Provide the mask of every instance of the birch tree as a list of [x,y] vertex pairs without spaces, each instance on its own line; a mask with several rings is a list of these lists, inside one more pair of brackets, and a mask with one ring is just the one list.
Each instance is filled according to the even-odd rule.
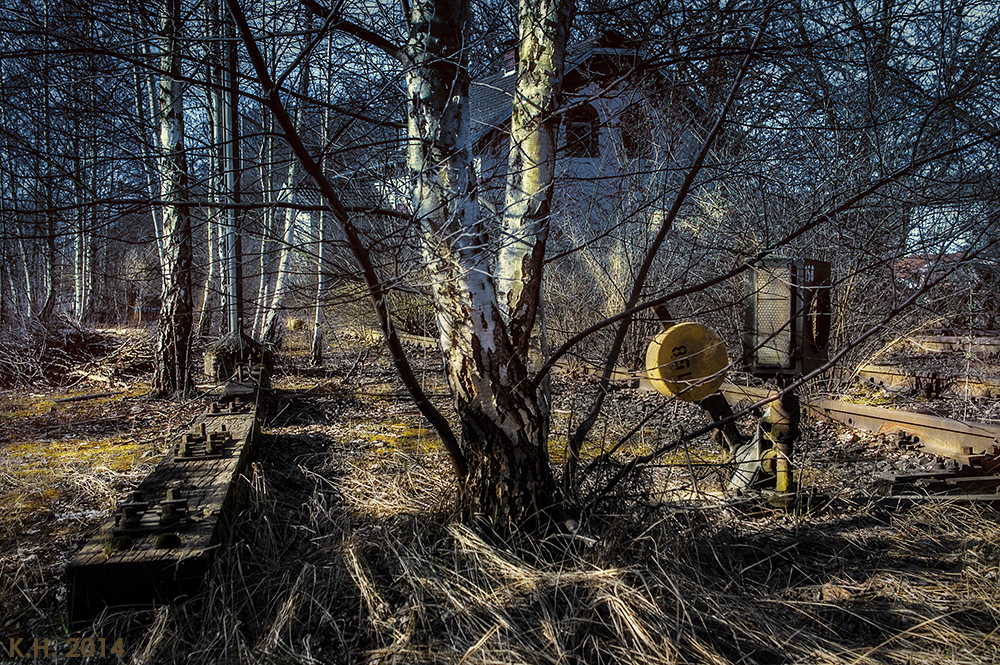
[[[572,13],[570,2],[523,1],[520,11],[526,43],[522,50],[524,112],[517,114],[515,134],[527,144],[509,195],[522,212],[513,214],[506,223],[515,241],[502,269],[506,303],[501,303],[491,268],[491,254],[486,226],[478,211],[477,184],[470,143],[468,44],[473,17],[469,0],[421,0],[408,6],[409,41],[403,47],[338,17],[335,25],[344,31],[367,38],[405,65],[408,148],[407,163],[412,189],[412,205],[420,231],[420,247],[437,314],[440,346],[460,425],[460,439],[422,393],[397,339],[381,281],[335,190],[304,147],[244,19],[236,18],[271,107],[294,152],[314,179],[342,227],[363,274],[394,361],[417,404],[442,436],[462,485],[465,502],[471,511],[488,515],[504,528],[538,521],[556,505],[555,486],[548,461],[548,414],[529,379],[526,358],[518,349],[527,344],[538,310],[539,248],[544,246],[554,156],[551,114],[559,95],[566,38]],[[512,340],[508,320],[525,332]],[[330,12],[310,2],[309,7],[330,18]],[[234,0],[227,1],[234,14],[242,15]]]
[[551,508],[555,499],[548,455],[548,414],[537,390],[531,390],[525,353],[538,309],[541,260],[547,226],[554,161],[553,118],[561,81],[572,3],[523,0],[519,8],[522,40],[519,51],[517,96],[512,124],[511,172],[505,226],[510,236],[499,264],[504,303],[490,274],[486,230],[478,212],[476,175],[471,160],[468,101],[469,81],[465,48],[472,15],[466,0],[426,0],[412,4],[409,19],[411,34],[405,51],[412,65],[407,73],[409,154],[408,163],[413,185],[413,206],[421,228],[424,259],[434,296],[441,349],[462,429],[462,452],[470,469],[463,485],[471,509],[497,517],[501,524],[517,524],[532,520]]
[[[266,294],[269,299],[261,328],[260,341],[276,343],[279,337],[279,322],[280,314],[291,288],[291,262],[293,258],[299,212],[295,207],[298,201],[297,179],[299,170],[297,160],[291,159],[289,164],[285,181],[276,200],[290,204],[284,211],[284,220],[279,249],[279,260],[271,294]],[[310,63],[308,56],[301,67],[298,89],[299,100],[304,100],[308,94]],[[294,119],[296,131],[301,133],[304,111],[302,101],[297,106]]]
[[[228,143],[226,127],[227,115],[224,69],[224,49],[222,45],[222,28],[219,11],[219,3],[215,0],[206,4],[204,22],[208,43],[206,49],[206,80],[219,87],[206,89],[210,133],[212,147],[209,157],[210,181],[210,195],[212,202],[218,205],[226,203],[228,199],[225,151]],[[209,211],[206,217],[206,242],[208,270],[206,275],[201,308],[196,332],[200,339],[206,340],[211,333],[214,315],[220,304],[221,282],[221,270],[223,261],[222,246],[220,240],[222,220],[228,213],[217,207]],[[223,327],[228,324],[224,320]]]
[[193,312],[192,283],[192,230],[188,204],[188,178],[184,139],[184,114],[181,75],[181,57],[180,44],[182,25],[181,0],[164,0],[161,12],[159,101],[161,194],[163,202],[162,222],[164,231],[162,305],[159,319],[157,362],[153,382],[154,390],[161,395],[186,395],[193,387],[189,359]]
[[[327,215],[325,211],[321,211],[312,216],[313,225],[312,230],[315,247],[314,255],[316,262],[316,285],[312,342],[311,347],[311,365],[322,366],[324,346],[324,302],[327,285],[326,281],[327,259]],[[330,108],[332,89],[332,73],[329,69],[324,92],[326,105],[322,113],[322,123],[320,133],[320,144],[325,147],[330,137],[331,112]],[[329,64],[332,59],[332,40],[327,39],[326,60]],[[327,172],[327,161],[324,155],[319,165],[323,173]]]

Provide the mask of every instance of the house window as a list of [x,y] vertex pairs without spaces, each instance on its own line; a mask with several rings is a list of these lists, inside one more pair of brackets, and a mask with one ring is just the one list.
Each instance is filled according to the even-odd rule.
[[592,106],[586,105],[572,110],[568,113],[565,121],[566,129],[566,156],[576,158],[590,158],[599,157],[600,153],[599,142],[600,133],[599,126],[599,116]]
[[626,159],[648,159],[652,157],[653,149],[653,119],[647,109],[637,104],[624,108],[620,115],[620,123],[622,146]]
[[498,129],[491,131],[483,142],[482,149],[482,153],[486,156],[496,159],[500,158],[509,147],[510,140],[509,127],[505,130]]
[[517,72],[517,49],[511,49],[503,53],[503,75],[504,77],[512,75]]

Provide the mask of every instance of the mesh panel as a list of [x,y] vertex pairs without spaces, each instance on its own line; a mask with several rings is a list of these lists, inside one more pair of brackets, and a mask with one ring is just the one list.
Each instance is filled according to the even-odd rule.
[[767,366],[788,367],[791,363],[792,332],[790,323],[791,301],[791,272],[789,267],[774,267],[770,271],[760,270],[756,271],[756,320],[757,342],[757,364]]

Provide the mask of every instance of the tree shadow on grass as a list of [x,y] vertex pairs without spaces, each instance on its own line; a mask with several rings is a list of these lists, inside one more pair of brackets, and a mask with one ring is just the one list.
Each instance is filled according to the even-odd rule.
[[221,550],[202,595],[180,605],[160,610],[132,635],[131,649],[151,662],[186,662],[189,657],[218,662],[333,663],[667,663],[928,662],[948,655],[958,662],[981,662],[997,652],[997,616],[995,569],[1000,522],[995,511],[931,506],[896,514],[841,502],[816,515],[740,515],[725,504],[670,504],[651,509],[622,503],[618,514],[599,516],[586,525],[586,538],[561,534],[499,538],[486,519],[468,520],[454,511],[456,488],[444,455],[396,448],[358,437],[359,428],[397,420],[399,415],[381,410],[360,424],[354,409],[288,412],[282,426],[266,435],[252,479],[252,504],[236,526],[234,543]]

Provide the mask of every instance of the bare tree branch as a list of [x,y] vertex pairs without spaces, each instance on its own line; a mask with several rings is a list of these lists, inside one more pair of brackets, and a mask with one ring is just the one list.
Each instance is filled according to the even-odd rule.
[[311,176],[343,230],[351,250],[361,269],[371,302],[394,364],[417,407],[440,435],[459,479],[464,479],[468,471],[466,462],[454,433],[444,417],[429,401],[411,367],[391,319],[385,291],[372,263],[369,250],[361,240],[359,233],[346,209],[320,167],[308,152],[294,128],[294,124],[283,105],[278,90],[271,80],[265,63],[237,0],[225,0],[243,40],[260,82],[267,95],[267,104],[284,132],[284,137],[307,173]]
[[301,0],[302,4],[315,14],[328,19],[334,20],[332,28],[355,37],[383,51],[388,55],[401,63],[405,68],[412,64],[401,46],[395,44],[378,34],[347,20],[332,10],[320,4],[315,0]]
[[[634,280],[630,295],[624,307],[626,311],[634,307],[639,300],[652,264],[666,236],[678,214],[735,101],[738,91],[754,57],[754,52],[766,29],[773,5],[766,8],[761,19],[761,23],[750,48],[736,76],[719,117],[704,141],[700,151],[687,173],[670,210],[665,217],[655,238],[646,253],[643,263]],[[603,405],[610,379],[618,360],[631,319],[631,315],[622,318],[611,348],[605,363],[595,399],[590,411],[581,423],[570,440],[566,466],[568,482],[572,484],[583,440],[595,423]]]

